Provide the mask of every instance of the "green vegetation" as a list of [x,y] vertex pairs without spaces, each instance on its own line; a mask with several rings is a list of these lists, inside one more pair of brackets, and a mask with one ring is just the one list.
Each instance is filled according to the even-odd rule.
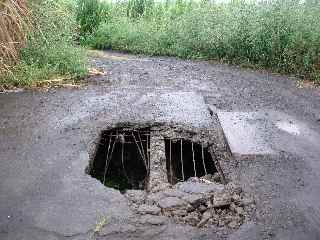
[[96,31],[99,26],[101,22],[105,22],[107,20],[108,16],[108,5],[104,2],[99,1],[101,0],[79,0],[75,3],[77,4],[76,13],[76,18],[79,24],[80,28],[80,35],[83,39],[89,36],[94,32]]
[[[87,71],[85,50],[76,44],[97,49],[110,49],[141,54],[174,56],[192,59],[196,58],[216,60],[248,66],[265,68],[284,73],[294,74],[302,78],[312,79],[316,83],[320,83],[320,4],[315,1],[300,2],[289,0],[282,1],[276,0],[263,3],[240,0],[233,0],[229,3],[212,3],[206,0],[199,1],[191,0],[167,0],[160,2],[152,0],[133,0],[108,2],[108,0],[28,0],[29,14],[24,3],[17,5],[14,0],[0,0],[0,10],[7,13],[0,20],[1,29],[0,46],[0,85],[12,85],[21,86],[30,85],[34,82],[66,75],[75,78],[86,76]],[[23,21],[30,16],[30,20]]]
[[62,0],[43,0],[36,3],[30,2],[29,6],[31,9],[30,26],[27,30],[27,39],[25,47],[20,50],[20,58],[18,64],[11,67],[0,76],[0,85],[9,86],[29,86],[36,81],[46,80],[60,76],[67,76],[75,78],[86,76],[87,69],[86,62],[86,53],[83,49],[75,45],[75,38],[77,38],[77,24],[75,15],[73,14],[75,6],[72,1]]
[[99,24],[94,25],[95,31],[89,31],[90,35],[84,40],[85,44],[98,49],[111,49],[135,53],[141,53],[151,55],[160,55],[175,56],[183,58],[197,58],[218,60],[250,66],[261,67],[284,73],[292,73],[303,78],[309,78],[320,84],[320,4],[300,4],[293,1],[275,1],[267,3],[250,3],[243,1],[233,1],[227,4],[215,4],[204,1],[199,2],[180,0],[173,2],[154,2],[150,0],[130,0],[126,2],[120,2],[104,4],[108,13],[107,18]]

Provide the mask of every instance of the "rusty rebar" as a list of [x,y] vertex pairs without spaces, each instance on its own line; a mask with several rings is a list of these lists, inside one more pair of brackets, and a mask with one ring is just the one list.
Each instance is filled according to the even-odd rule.
[[[112,156],[115,144],[115,140],[114,139],[113,144],[111,150],[111,154],[109,155],[111,141],[112,139],[111,134],[109,140],[109,144],[108,148],[106,161],[105,168],[104,177],[103,184],[105,184],[107,171],[111,160],[112,160]],[[110,161],[109,159],[110,157]]]
[[138,135],[139,140],[140,140],[141,149],[146,165],[147,168],[148,162],[147,164],[147,160],[144,149],[141,138],[139,130],[137,133]]
[[170,152],[169,154],[170,158],[169,156],[170,166],[170,174],[171,184],[173,184],[173,178],[172,163],[172,158],[171,160],[172,156],[172,143],[170,138],[169,143],[169,152]]
[[180,146],[181,150],[180,148],[181,152],[180,157],[181,164],[182,174],[182,178],[184,182],[185,180],[184,168],[183,159],[183,141],[181,138],[180,143],[181,143]]
[[197,177],[196,167],[195,160],[194,145],[193,141],[192,144],[192,156],[194,171],[194,177]]
[[[146,169],[148,171],[146,160],[145,160],[143,155],[140,149],[139,144],[138,144],[135,136],[133,132],[132,131],[132,135],[137,147],[142,159]],[[142,150],[143,152],[143,149]]]
[[202,160],[205,173],[206,176],[207,174],[207,170],[205,164],[204,153],[204,149],[203,144],[201,144],[202,156]]

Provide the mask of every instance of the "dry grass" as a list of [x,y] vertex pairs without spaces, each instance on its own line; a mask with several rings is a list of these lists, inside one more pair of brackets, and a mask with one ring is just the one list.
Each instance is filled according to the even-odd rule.
[[9,71],[10,67],[18,61],[19,57],[19,50],[25,45],[26,41],[26,29],[28,25],[28,12],[26,4],[26,0],[0,0],[0,74],[6,72],[4,71]]

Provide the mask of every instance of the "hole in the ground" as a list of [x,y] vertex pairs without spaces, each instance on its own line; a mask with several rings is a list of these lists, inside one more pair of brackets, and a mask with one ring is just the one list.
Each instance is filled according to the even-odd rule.
[[195,143],[189,140],[181,139],[165,139],[165,146],[166,160],[167,174],[168,180],[171,184],[175,184],[179,181],[184,181],[191,177],[201,177],[208,174],[213,174],[217,172],[214,162],[207,148],[202,146],[201,144]]
[[102,131],[90,171],[91,176],[101,181],[104,185],[118,189],[121,191],[128,189],[145,189],[148,177],[149,166],[150,132],[150,128],[136,129],[115,128],[117,129]]

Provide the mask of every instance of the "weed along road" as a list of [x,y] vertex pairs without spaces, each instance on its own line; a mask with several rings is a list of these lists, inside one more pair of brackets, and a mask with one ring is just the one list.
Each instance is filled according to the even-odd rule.
[[203,61],[188,61],[164,57],[145,57],[108,52],[95,52],[89,63],[106,74],[98,76],[92,76],[76,88],[51,88],[47,91],[35,90],[0,94],[0,240],[49,240],[126,239],[280,239],[313,240],[320,239],[320,90],[313,87],[298,88],[296,78]]

